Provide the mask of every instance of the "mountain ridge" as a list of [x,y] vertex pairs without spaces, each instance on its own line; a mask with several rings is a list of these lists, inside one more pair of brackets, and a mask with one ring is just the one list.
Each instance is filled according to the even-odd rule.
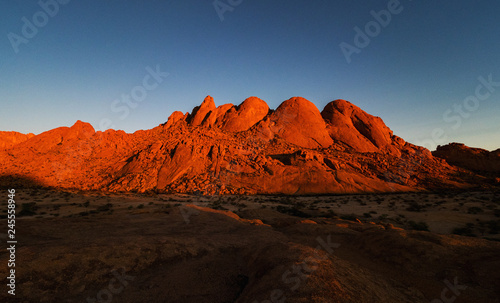
[[19,132],[11,131],[0,131],[0,150],[7,149],[12,147],[31,138],[35,136],[33,133],[24,134]]
[[413,145],[394,135],[381,118],[370,115],[348,101],[338,99],[328,103],[321,112],[313,103],[303,97],[294,97],[285,101],[274,111],[264,101],[256,97],[247,98],[240,105],[224,104],[216,107],[212,97],[208,96],[190,113],[173,112],[165,123],[151,129],[128,133],[118,130],[97,131],[88,123],[77,121],[72,127],[60,127],[40,134],[0,151],[0,175],[29,176],[44,186],[87,190],[221,194],[308,194],[378,192],[423,190],[442,188],[466,188],[483,184],[486,177],[449,165],[445,160],[435,157],[425,148]]

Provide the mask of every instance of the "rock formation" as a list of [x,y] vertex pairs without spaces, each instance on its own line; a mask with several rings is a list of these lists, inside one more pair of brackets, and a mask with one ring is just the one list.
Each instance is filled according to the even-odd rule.
[[109,130],[96,132],[90,124],[78,121],[72,127],[61,127],[40,134],[0,152],[0,174],[4,180],[30,180],[41,185],[62,188],[73,188],[86,190],[179,192],[184,193],[229,194],[275,193],[300,194],[403,191],[476,186],[483,183],[484,178],[471,172],[466,172],[448,164],[444,160],[432,156],[428,150],[408,143],[393,134],[380,118],[371,116],[345,100],[337,100],[330,103],[320,112],[312,102],[300,97],[291,98],[272,111],[263,100],[252,96],[238,106],[227,104],[216,107],[213,98],[209,96],[190,113],[173,112],[165,123],[152,129],[129,134],[122,131]]
[[250,97],[245,100],[240,106],[236,107],[232,107],[224,116],[221,122],[222,126],[222,129],[232,132],[239,132],[247,130],[265,117],[269,113],[269,108],[267,104],[262,100],[256,97]]
[[385,125],[381,118],[370,115],[363,111],[358,107],[345,100],[335,100],[326,105],[321,114],[328,124],[328,131],[332,139],[346,144],[359,152],[385,152],[400,156],[400,150],[405,142],[401,138],[394,136],[392,131]]
[[216,109],[214,101],[212,97],[211,96],[207,96],[199,107],[195,107],[193,110],[192,114],[189,116],[189,120],[191,125],[196,126],[200,125],[206,119],[210,113]]
[[324,122],[318,109],[312,102],[300,97],[294,97],[282,103],[275,112],[270,115],[269,120],[269,128],[272,132],[290,143],[307,148],[328,148],[333,142],[329,136]]
[[495,174],[500,176],[500,149],[490,152],[486,150],[478,148],[472,148],[460,143],[453,143],[443,146],[438,146],[436,150],[431,153],[436,157],[445,159],[449,164],[458,166],[474,172],[490,174]]
[[0,150],[2,150],[10,148],[29,139],[35,135],[32,133],[27,134],[23,134],[18,132],[10,131],[0,131]]

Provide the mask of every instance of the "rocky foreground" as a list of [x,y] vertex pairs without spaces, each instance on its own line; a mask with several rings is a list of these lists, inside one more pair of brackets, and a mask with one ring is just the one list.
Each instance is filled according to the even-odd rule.
[[[336,100],[331,102],[320,112],[312,102],[296,96],[284,102],[274,111],[262,100],[252,96],[239,105],[226,104],[216,107],[213,98],[208,97],[190,113],[174,112],[165,123],[147,131],[138,131],[132,134],[113,130],[95,131],[90,124],[79,121],[71,127],[60,127],[35,136],[24,136],[24,142],[0,144],[0,184],[12,186],[38,185],[59,188],[89,190],[173,193],[232,194],[302,194],[379,192],[481,187],[498,184],[499,179],[449,164],[438,153],[436,158],[426,149],[409,143],[393,134],[380,118],[368,114],[346,100]],[[8,142],[0,133],[0,141]]]
[[[238,303],[287,302],[434,302],[481,303],[499,302],[500,264],[500,242],[477,238],[406,229],[404,221],[419,218],[428,222],[430,229],[440,228],[439,221],[469,220],[476,223],[476,218],[490,220],[494,216],[492,208],[497,207],[499,193],[455,194],[439,194],[433,198],[429,194],[353,195],[315,197],[241,196],[138,195],[56,192],[41,190],[22,191],[15,196],[19,204],[36,201],[23,209],[25,214],[17,219],[16,278],[16,302],[204,302],[211,303],[234,302]],[[357,212],[357,206],[367,213],[369,208],[373,217],[350,215],[346,217],[341,212]],[[0,294],[0,302],[13,302],[3,285]],[[4,249],[0,253],[0,264],[7,264],[8,254]],[[497,224],[482,232],[499,234]],[[467,212],[474,204],[483,209],[481,213]],[[454,216],[441,217],[448,210],[458,207]],[[480,226],[476,224],[469,232],[481,236]],[[0,266],[0,276],[7,277],[7,266]],[[425,225],[420,223],[412,229],[425,229]],[[1,242],[6,240],[7,234],[0,234]],[[417,212],[415,203],[423,208]],[[388,211],[395,208],[397,215]],[[326,210],[334,210],[338,215]]]

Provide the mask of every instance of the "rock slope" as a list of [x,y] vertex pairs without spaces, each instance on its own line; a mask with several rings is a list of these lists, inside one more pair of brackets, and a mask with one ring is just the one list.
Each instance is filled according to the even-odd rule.
[[115,191],[203,193],[208,194],[249,194],[262,193],[307,194],[403,191],[476,186],[482,183],[484,178],[457,168],[434,156],[424,148],[413,145],[394,135],[381,119],[368,114],[345,100],[333,100],[320,112],[312,102],[298,96],[285,101],[275,110],[271,110],[264,101],[256,97],[250,97],[237,106],[226,104],[216,107],[213,97],[207,96],[201,105],[194,108],[191,113],[174,112],[165,123],[152,129],[131,134],[113,130],[96,132],[90,124],[78,121],[72,127],[61,127],[43,133],[0,152],[0,175],[11,184],[17,179],[20,187],[29,179],[34,184],[62,188]]
[[31,133],[27,134],[23,134],[18,132],[10,131],[0,131],[0,150],[2,150],[10,148],[35,136],[35,135]]
[[444,159],[449,163],[469,170],[483,174],[495,174],[500,177],[500,149],[490,152],[486,150],[478,148],[472,148],[460,143],[452,143],[444,146],[438,146],[436,150],[432,154],[436,157]]

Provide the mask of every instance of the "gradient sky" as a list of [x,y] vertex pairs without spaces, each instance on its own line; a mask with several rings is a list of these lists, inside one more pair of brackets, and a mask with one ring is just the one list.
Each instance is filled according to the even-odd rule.
[[[131,132],[154,127],[164,122],[173,111],[190,111],[208,95],[214,96],[216,105],[227,103],[239,104],[249,96],[258,96],[274,108],[289,97],[302,96],[315,103],[320,111],[330,100],[347,99],[372,115],[380,116],[395,134],[408,141],[434,149],[436,145],[457,142],[492,150],[500,147],[500,85],[479,88],[479,100],[474,97],[481,78],[500,83],[500,3],[496,1],[400,1],[332,0],[301,1],[297,0],[220,0],[224,5],[237,4],[220,17],[211,0],[129,1],[117,0],[95,1],[70,1],[45,20],[38,1],[2,1],[0,5],[0,103],[0,130],[39,133],[60,126],[70,126],[77,120],[89,121],[97,131],[103,118],[111,121],[113,128]],[[368,45],[352,55],[350,64],[339,47],[342,42],[355,46],[355,26],[362,29],[376,19],[369,13],[388,9],[388,4],[396,7],[389,23],[372,36]],[[169,75],[128,113],[116,110],[123,105],[122,94],[129,94],[142,83],[148,67],[157,68]],[[23,17],[32,22],[35,16],[40,27],[35,35],[19,45],[17,54],[9,39],[13,34],[23,37]]]

